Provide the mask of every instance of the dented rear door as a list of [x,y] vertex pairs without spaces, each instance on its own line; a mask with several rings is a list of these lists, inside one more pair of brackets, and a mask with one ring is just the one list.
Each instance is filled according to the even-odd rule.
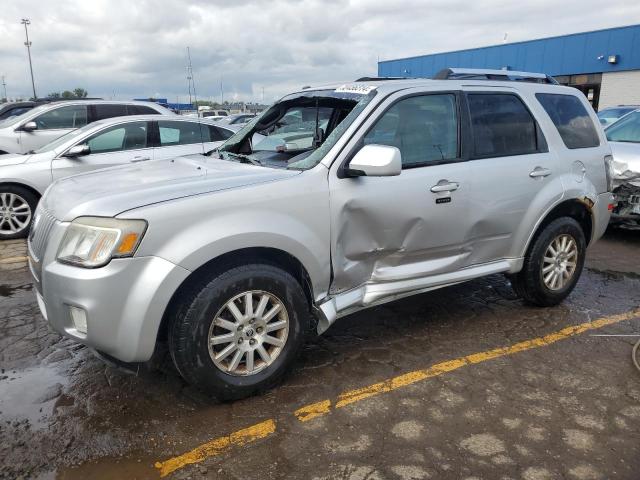
[[333,167],[329,176],[332,225],[332,240],[333,294],[343,292],[367,283],[379,283],[413,279],[455,270],[464,266],[468,255],[465,239],[469,220],[469,195],[471,180],[461,148],[463,130],[460,124],[460,96],[457,91],[425,92],[408,88],[386,99],[356,133],[341,161],[342,165],[365,144],[381,144],[397,146],[403,155],[403,169],[400,176],[341,178],[340,169]]

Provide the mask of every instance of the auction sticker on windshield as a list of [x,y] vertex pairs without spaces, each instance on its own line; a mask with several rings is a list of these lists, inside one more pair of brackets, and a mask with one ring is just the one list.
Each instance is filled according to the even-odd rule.
[[341,93],[350,93],[361,94],[365,95],[376,89],[376,86],[366,85],[346,84],[337,88],[334,92]]

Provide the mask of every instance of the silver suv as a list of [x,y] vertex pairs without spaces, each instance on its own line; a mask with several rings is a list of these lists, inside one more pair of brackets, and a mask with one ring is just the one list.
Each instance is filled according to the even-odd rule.
[[609,173],[610,149],[595,114],[580,91],[558,85],[545,75],[498,71],[446,70],[435,80],[417,79],[395,80],[365,79],[350,84],[303,90],[286,96],[248,124],[208,157],[186,156],[80,175],[55,182],[41,200],[29,241],[30,264],[42,313],[56,330],[112,358],[125,362],[148,361],[159,342],[167,342],[175,365],[185,379],[221,399],[241,398],[274,385],[290,368],[308,333],[323,333],[339,318],[364,308],[490,274],[507,273],[517,293],[528,303],[541,306],[558,305],[574,288],[582,271],[587,246],[594,243],[606,230],[612,201]]

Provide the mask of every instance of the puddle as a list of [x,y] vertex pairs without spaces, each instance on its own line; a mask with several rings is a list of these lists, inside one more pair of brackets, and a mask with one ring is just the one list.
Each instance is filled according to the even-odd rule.
[[7,370],[0,374],[0,411],[3,418],[14,420],[28,419],[33,429],[45,426],[56,405],[56,402],[60,397],[64,388],[68,383],[68,379],[51,366],[39,366],[38,367],[21,370]]
[[32,284],[27,284],[13,286],[11,285],[0,285],[0,297],[12,297],[17,292],[27,292],[32,290]]

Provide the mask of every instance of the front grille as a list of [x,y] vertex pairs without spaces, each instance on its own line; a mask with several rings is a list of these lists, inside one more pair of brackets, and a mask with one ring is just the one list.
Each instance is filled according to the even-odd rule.
[[47,241],[52,229],[55,225],[56,219],[50,212],[42,208],[38,208],[36,212],[30,233],[28,243],[29,251],[34,261],[38,262],[41,260],[45,250]]

